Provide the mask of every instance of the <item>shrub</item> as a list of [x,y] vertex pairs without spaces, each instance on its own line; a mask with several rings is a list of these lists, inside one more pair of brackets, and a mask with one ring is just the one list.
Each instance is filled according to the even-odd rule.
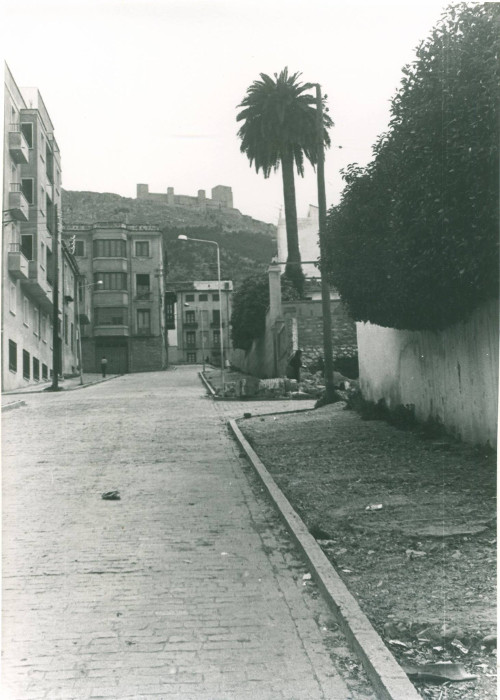
[[418,48],[415,62],[403,69],[404,78],[392,104],[389,128],[374,147],[374,159],[365,169],[352,164],[343,174],[346,184],[340,204],[328,212],[328,266],[332,282],[336,286],[354,319],[402,329],[439,329],[464,318],[482,302],[498,294],[498,143],[500,64],[500,4],[486,4],[451,6],[427,41]]

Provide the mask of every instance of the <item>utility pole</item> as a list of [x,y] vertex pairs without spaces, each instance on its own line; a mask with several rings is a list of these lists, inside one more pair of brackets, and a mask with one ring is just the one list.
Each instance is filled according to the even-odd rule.
[[316,83],[317,123],[318,157],[317,164],[318,202],[319,224],[321,283],[323,326],[324,370],[324,375],[327,403],[332,403],[335,398],[335,393],[333,377],[333,351],[332,346],[331,321],[330,288],[328,283],[326,267],[326,200],[324,166],[324,142],[323,105],[320,85]]
[[60,369],[59,364],[59,315],[58,311],[59,297],[59,267],[58,256],[59,234],[58,205],[55,205],[54,212],[54,224],[53,247],[52,255],[53,267],[53,332],[52,336],[53,352],[53,373],[51,391],[59,391],[59,373]]

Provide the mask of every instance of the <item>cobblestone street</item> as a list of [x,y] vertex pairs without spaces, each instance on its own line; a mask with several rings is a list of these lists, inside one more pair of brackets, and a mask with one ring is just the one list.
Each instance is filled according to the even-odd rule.
[[[160,698],[186,700],[317,700],[375,697],[313,583],[302,580],[306,570],[275,512],[248,478],[238,448],[229,436],[225,422],[232,411],[241,416],[240,404],[219,406],[207,397],[194,367],[167,372],[129,375],[79,391],[26,396],[27,406],[3,415],[3,698],[8,700],[117,698]],[[102,500],[101,493],[118,489],[122,500]]]

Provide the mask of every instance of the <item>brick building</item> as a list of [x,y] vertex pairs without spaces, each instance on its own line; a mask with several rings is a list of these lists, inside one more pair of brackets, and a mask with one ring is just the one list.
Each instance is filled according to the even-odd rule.
[[56,221],[60,221],[61,191],[61,165],[60,152],[54,136],[54,127],[38,89],[18,87],[9,69],[5,65],[4,94],[4,132],[2,230],[2,390],[7,391],[50,379],[53,363],[53,298],[56,258],[59,284],[57,357],[59,370],[67,375],[75,373],[77,368],[74,297],[74,288],[77,269],[75,261],[56,235]]
[[80,309],[83,369],[87,372],[100,371],[101,357],[107,357],[109,374],[159,370],[166,366],[165,320],[164,315],[163,241],[161,233],[156,225],[133,225],[111,222],[107,223],[81,224],[65,226],[64,235],[66,241],[71,241],[81,274],[78,298]]

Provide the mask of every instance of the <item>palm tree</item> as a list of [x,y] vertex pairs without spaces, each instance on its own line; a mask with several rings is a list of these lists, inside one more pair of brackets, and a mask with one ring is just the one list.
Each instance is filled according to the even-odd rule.
[[[243,122],[238,132],[241,142],[240,151],[245,153],[258,172],[262,169],[265,178],[269,177],[272,170],[277,171],[281,162],[288,252],[285,274],[302,295],[304,279],[300,263],[294,176],[294,164],[299,175],[304,176],[304,155],[314,167],[318,157],[318,139],[316,97],[307,93],[315,84],[299,82],[300,73],[288,74],[288,67],[278,75],[274,73],[274,80],[269,75],[261,73],[260,78],[252,83],[239,107],[244,108],[237,115],[237,122]],[[331,145],[327,129],[334,124],[325,109],[323,113],[323,139],[325,147]]]

